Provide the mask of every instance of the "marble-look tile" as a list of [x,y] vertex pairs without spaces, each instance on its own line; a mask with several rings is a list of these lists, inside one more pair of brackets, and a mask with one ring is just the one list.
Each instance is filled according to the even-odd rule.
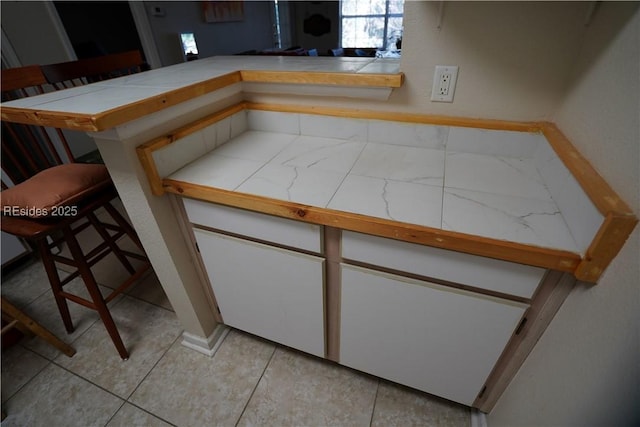
[[368,426],[371,419],[378,381],[373,378],[340,366],[299,352],[278,348],[275,353],[257,387],[238,425],[243,426]]
[[547,201],[542,200],[455,189],[445,188],[444,192],[442,216],[442,229],[509,241],[577,252],[576,245],[558,208],[551,200]]
[[174,313],[133,298],[125,297],[109,307],[122,339],[130,355],[129,360],[123,361],[120,357],[102,322],[95,323],[84,335],[74,342],[77,353],[72,358],[58,357],[56,363],[119,396],[127,398],[181,333],[181,328]]
[[548,143],[540,146],[536,154],[534,161],[553,199],[567,220],[568,225],[579,249],[584,253],[592,241],[604,218],[562,161]]
[[302,135],[342,139],[356,141],[366,141],[368,133],[367,120],[328,116],[309,114],[300,114],[300,129]]
[[605,218],[596,207],[584,191],[573,175],[569,174],[561,184],[550,191],[553,197],[568,223],[569,228],[580,250],[585,253],[593,240]]
[[235,138],[248,130],[249,130],[248,117],[248,113],[245,109],[234,114],[230,117],[231,121],[230,130],[230,137],[231,139]]
[[8,349],[2,348],[1,381],[1,399],[3,403],[39,373],[43,369],[47,366],[50,362],[37,354],[19,345],[15,345]]
[[238,187],[235,191],[252,194],[314,206],[324,207],[335,193],[346,174],[312,168],[286,166],[268,163]]
[[[31,317],[61,339],[75,347],[74,341],[85,333],[95,322],[99,321],[99,316],[95,311],[70,301],[68,305],[74,327],[74,331],[70,334],[66,331],[52,292],[50,290],[22,310]],[[35,335],[34,337],[23,339],[22,344],[26,347],[48,359],[53,359],[61,354],[59,350]],[[64,286],[65,291],[89,299],[89,295],[84,284],[79,277]],[[103,295],[107,295],[112,290],[104,287],[99,287]]]
[[[102,112],[107,111],[129,104],[134,103],[166,93],[169,88],[165,87],[154,87],[126,86],[97,86],[100,90],[87,91],[87,93],[78,94],[78,92],[66,93],[67,97],[54,101],[46,102],[46,111],[54,111],[87,114],[98,114]],[[60,93],[74,90],[68,89],[64,91],[57,91]],[[44,99],[34,99],[34,101],[46,101]],[[44,104],[40,102],[38,105]]]
[[7,402],[3,409],[7,416],[2,422],[2,427],[15,426],[104,426],[123,404],[123,400],[113,395],[54,364],[50,364]]
[[290,113],[254,110],[248,110],[248,128],[251,130],[291,134],[300,135],[300,125],[299,114],[295,113]]
[[377,58],[372,62],[366,65],[359,70],[358,73],[377,73],[394,74],[400,72],[400,61],[396,59],[386,58]]
[[417,391],[385,381],[380,381],[375,407],[371,424],[372,427],[408,427],[412,426],[419,427],[467,427],[471,426],[470,412],[467,407]]
[[444,187],[451,188],[478,191],[503,195],[537,199],[545,201],[551,201],[551,197],[539,173],[531,160],[523,159],[504,158],[485,155],[466,153],[457,153],[447,152],[446,157]]
[[434,186],[352,175],[348,175],[328,205],[328,208],[421,225],[440,228],[441,224],[442,188]]
[[169,175],[187,164],[199,158],[207,152],[202,131],[198,131],[187,136],[179,139],[168,145],[152,153],[157,169],[158,173],[160,177],[165,177]]
[[241,414],[274,351],[274,345],[258,338],[231,330],[212,358],[184,347],[178,343],[173,345],[130,398],[130,402],[173,424],[188,426],[222,425],[235,425]]
[[402,181],[420,184],[424,184],[442,187],[445,167],[444,162],[445,151],[441,150],[374,143],[368,143],[349,174]]
[[218,126],[218,122],[208,126],[201,130],[207,154],[213,150],[223,143],[218,143],[217,136]]
[[105,427],[133,427],[137,426],[144,427],[170,427],[171,425],[163,420],[128,403],[125,403]]
[[[34,260],[26,263],[10,273],[2,276],[1,295],[6,298],[14,305],[19,308],[24,307],[31,303],[44,294],[51,292],[48,277],[42,263],[38,260]],[[67,277],[67,273],[63,272],[59,272],[61,278]]]
[[539,133],[471,128],[465,127],[451,127],[449,131],[447,143],[447,150],[450,151],[471,153],[512,158],[533,158],[538,146],[546,143],[544,136]]
[[225,144],[231,140],[231,117],[226,117],[216,123],[215,127],[216,135],[216,147],[219,147]]
[[376,142],[388,144],[413,146],[425,148],[439,149],[443,150],[446,144],[449,131],[449,127],[445,126],[440,126],[379,120],[369,120],[368,124],[369,128],[368,140],[371,142]]
[[326,171],[333,171],[346,174],[353,166],[365,145],[365,142],[348,141],[339,139],[315,137],[304,136],[300,136],[270,161],[271,164],[277,164],[285,166],[290,166],[302,168],[313,168]]
[[266,162],[270,160],[293,141],[296,137],[295,135],[256,131],[247,131],[215,150],[214,153],[218,155],[240,159]]
[[228,190],[233,190],[264,165],[264,161],[259,161],[233,158],[229,157],[216,155],[217,150],[202,157],[198,160],[179,170],[170,176],[171,179]]

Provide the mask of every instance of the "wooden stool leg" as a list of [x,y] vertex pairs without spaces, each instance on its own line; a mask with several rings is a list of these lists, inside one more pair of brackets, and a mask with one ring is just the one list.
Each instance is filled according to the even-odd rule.
[[129,355],[123,343],[114,321],[96,282],[92,272],[73,233],[69,227],[64,227],[63,232],[70,251],[77,264],[78,270],[90,295],[95,307],[99,314],[103,323],[107,330],[121,358],[125,360],[128,359]]
[[104,207],[111,216],[117,223],[125,232],[138,247],[138,248],[144,252],[144,249],[141,242],[138,237],[137,234],[133,228],[121,214],[117,210],[110,202],[109,202],[104,205]]
[[66,330],[68,333],[72,333],[74,329],[69,310],[67,300],[60,294],[63,290],[57,269],[51,255],[49,246],[45,238],[37,240],[37,246],[54,295],[55,300],[57,305]]
[[7,314],[10,317],[14,319],[35,334],[42,338],[65,354],[70,357],[76,353],[75,349],[61,340],[47,329],[28,316],[4,298],[0,298],[2,312]]
[[112,238],[104,226],[100,222],[97,218],[95,214],[91,213],[87,215],[89,220],[95,229],[101,236],[104,241],[108,244],[112,251],[121,263],[130,274],[135,274],[135,268],[131,264],[127,258],[120,249],[117,244]]

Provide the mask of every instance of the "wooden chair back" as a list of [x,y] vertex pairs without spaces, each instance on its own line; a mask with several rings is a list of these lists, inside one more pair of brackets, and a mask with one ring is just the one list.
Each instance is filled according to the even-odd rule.
[[41,66],[47,81],[57,89],[63,89],[131,74],[143,71],[146,65],[139,50],[133,50],[125,52],[97,57],[46,65]]
[[[13,123],[2,121],[2,140],[1,145],[2,159],[1,163],[3,171],[14,185],[24,181],[40,171],[50,167],[75,160],[64,135],[61,129]],[[18,99],[44,93],[44,87],[48,82],[38,65],[29,66],[7,69],[2,69],[1,74],[2,102]],[[3,189],[8,186],[3,179],[2,184]]]

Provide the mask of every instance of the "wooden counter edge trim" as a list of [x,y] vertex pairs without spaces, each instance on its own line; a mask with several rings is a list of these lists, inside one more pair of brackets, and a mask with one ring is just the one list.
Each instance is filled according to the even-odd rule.
[[541,126],[539,122],[508,121],[504,120],[446,116],[372,110],[302,105],[269,104],[246,102],[246,108],[252,110],[306,114],[324,115],[329,116],[402,122],[409,123],[450,126],[469,127],[497,130],[505,130],[525,132],[541,132]]
[[343,72],[295,71],[269,70],[241,70],[242,82],[269,83],[294,84],[306,84],[340,86],[360,86],[373,87],[396,88],[403,86],[404,73],[392,74],[350,73]]
[[589,162],[573,145],[554,123],[542,122],[541,126],[543,134],[558,156],[604,218],[596,234],[574,274],[580,280],[592,283],[596,283],[604,271],[621,249],[638,222],[637,218],[631,209],[619,196]]
[[0,112],[2,119],[7,121],[28,124],[33,124],[58,128],[93,132],[106,130],[137,119],[225,87],[241,82],[240,72],[236,71],[164,93],[95,114],[91,114],[51,111],[39,111],[37,106],[31,108],[1,107]]
[[634,216],[609,212],[606,216],[596,235],[587,250],[585,255],[574,273],[577,279],[591,283],[596,283],[605,270],[622,248],[639,220]]
[[36,106],[29,108],[0,106],[0,117],[5,121],[54,127],[65,129],[96,132],[112,128],[191,99],[242,81],[244,75],[249,82],[327,85],[378,87],[396,88],[403,85],[404,73],[390,74],[344,73],[322,72],[264,71],[239,70],[199,82],[142,100],[118,107],[96,114],[77,113],[60,111],[42,111]]
[[183,196],[291,219],[409,242],[523,264],[573,273],[581,259],[579,255],[571,252],[533,246],[410,224],[358,214],[304,205],[296,203],[199,185],[165,178],[162,183],[165,191]]
[[199,82],[139,101],[106,111],[95,116],[95,123],[99,130],[105,130],[138,119],[147,115],[184,102],[189,100],[240,82],[241,82],[240,72],[236,71],[210,79],[205,81]]
[[246,109],[246,102],[241,102],[223,109],[202,119],[190,123],[166,135],[163,135],[140,145],[136,149],[137,154],[149,182],[154,195],[159,196],[164,195],[164,190],[162,184],[162,179],[159,175],[153,156],[153,152],[173,143],[178,140],[218,122],[238,112]]
[[54,127],[79,131],[96,131],[100,130],[97,125],[95,117],[90,114],[59,112],[47,112],[29,109],[2,106],[0,109],[0,116],[2,120],[8,122],[49,127]]
[[602,215],[606,216],[611,212],[623,215],[634,215],[632,210],[628,206],[609,185],[595,169],[560,130],[554,123],[548,122],[541,122],[541,129],[543,134],[558,156],[569,170]]

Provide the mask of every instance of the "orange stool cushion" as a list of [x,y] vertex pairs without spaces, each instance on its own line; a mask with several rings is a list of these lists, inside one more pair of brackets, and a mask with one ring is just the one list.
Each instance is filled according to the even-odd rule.
[[105,166],[100,164],[89,164],[71,163],[45,169],[27,180],[15,186],[0,192],[0,201],[3,215],[18,216],[27,216],[33,218],[39,218],[56,214],[54,207],[71,205],[85,197],[109,185],[111,181],[109,174]]

